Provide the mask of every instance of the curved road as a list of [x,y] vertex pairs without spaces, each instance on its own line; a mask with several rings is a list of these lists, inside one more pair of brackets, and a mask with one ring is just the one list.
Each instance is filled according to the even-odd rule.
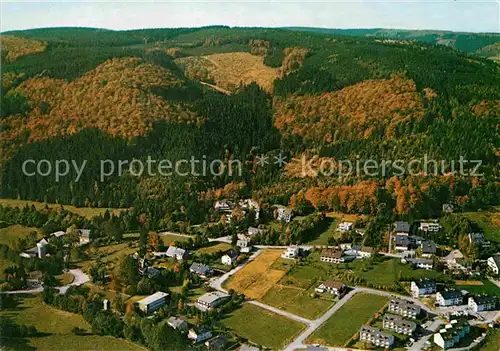
[[[77,286],[82,285],[89,281],[89,276],[79,269],[73,269],[68,271],[68,272],[74,276],[73,282],[65,286],[57,287],[61,294],[63,294],[67,291],[70,286]],[[43,287],[38,287],[38,288],[26,290],[6,291],[5,294],[32,294],[39,293],[43,292]]]

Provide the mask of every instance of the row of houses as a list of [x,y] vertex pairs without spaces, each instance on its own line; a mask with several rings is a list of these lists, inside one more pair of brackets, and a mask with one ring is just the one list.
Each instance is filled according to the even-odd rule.
[[[136,302],[138,308],[145,314],[149,314],[157,310],[166,304],[169,294],[161,291],[155,293],[144,298]],[[209,292],[199,297],[196,301],[195,306],[199,309],[203,311],[210,310],[218,306],[226,301],[230,298],[230,295],[219,291],[212,291],[214,292]]]
[[458,320],[452,320],[436,333],[434,334],[433,339],[436,344],[442,348],[445,349],[451,348],[455,345],[465,336],[470,332],[470,325],[466,319],[462,319]]
[[[210,350],[223,350],[227,343],[227,338],[221,335],[213,337],[212,331],[206,326],[201,326],[195,327],[189,329],[187,336],[194,343],[205,342],[205,346]],[[170,317],[167,321],[167,325],[173,329],[183,332],[187,331],[189,327],[188,323],[184,320],[178,317]]]

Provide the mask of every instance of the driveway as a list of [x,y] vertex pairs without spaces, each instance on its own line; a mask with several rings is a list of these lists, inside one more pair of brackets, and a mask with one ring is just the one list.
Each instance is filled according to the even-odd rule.
[[219,277],[214,277],[209,280],[209,284],[213,289],[221,291],[227,293],[227,291],[226,290],[222,288],[222,284],[231,276],[233,275],[241,269],[248,263],[255,259],[261,252],[260,250],[255,252],[249,257],[247,261],[239,265],[228,272]]
[[[62,295],[64,294],[70,286],[79,286],[84,284],[90,280],[88,275],[84,273],[79,269],[73,269],[71,270],[67,271],[75,277],[72,283],[61,287],[56,287]],[[25,290],[7,291],[6,294],[34,294],[43,292],[43,287],[38,287],[34,289]]]

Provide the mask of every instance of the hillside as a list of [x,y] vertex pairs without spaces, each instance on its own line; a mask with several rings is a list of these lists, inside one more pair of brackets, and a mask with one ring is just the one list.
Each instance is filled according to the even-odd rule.
[[[481,48],[485,54],[495,51],[496,36],[441,33],[387,33],[383,31],[339,32],[251,28],[216,27],[114,31],[89,28],[51,28],[4,33],[2,43],[11,57],[2,64],[0,193],[5,197],[99,207],[134,207],[143,212],[153,228],[173,218],[198,223],[206,219],[212,202],[202,195],[239,184],[237,196],[254,196],[265,202],[286,204],[297,197],[311,205],[356,213],[377,213],[377,203],[383,202],[394,215],[431,216],[440,212],[441,204],[451,202],[467,211],[498,204],[498,167],[500,80],[498,64],[472,53]],[[396,187],[390,176],[298,177],[296,171],[280,172],[279,166],[259,167],[257,156],[266,155],[271,159],[280,154],[286,155],[287,161],[305,154],[326,160],[357,159],[399,159],[407,161],[426,156],[448,162],[439,172],[424,179],[402,174]],[[236,175],[132,176],[129,171],[100,180],[100,160],[145,160],[149,157],[173,161],[193,158],[220,161],[222,171],[235,159],[242,161],[242,172]],[[55,183],[54,178],[38,176],[27,178],[21,172],[23,161],[30,158],[59,159],[88,160],[88,167],[77,183],[73,181],[74,172]],[[479,180],[464,176],[444,177],[451,170],[450,161],[461,158],[482,160],[481,171],[486,175]],[[457,49],[467,47],[466,53],[434,43],[451,35]],[[323,193],[331,200],[327,204],[318,200]]]

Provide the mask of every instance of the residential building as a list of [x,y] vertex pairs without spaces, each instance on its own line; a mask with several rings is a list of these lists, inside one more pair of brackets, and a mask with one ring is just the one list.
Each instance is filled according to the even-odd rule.
[[416,328],[416,323],[403,319],[401,316],[389,314],[385,314],[383,320],[383,328],[394,331],[400,334],[408,335],[412,335]]
[[396,234],[407,235],[409,234],[410,230],[410,225],[408,222],[404,221],[397,221],[392,225],[394,226],[394,230]]
[[424,241],[420,243],[422,255],[423,257],[427,257],[429,258],[436,254],[437,250],[436,244],[432,241]]
[[378,347],[389,348],[393,345],[394,339],[393,335],[380,331],[380,329],[369,326],[364,326],[360,328],[359,336],[361,341],[365,342],[370,343]]
[[137,304],[140,310],[147,314],[152,312],[158,309],[164,305],[169,294],[159,291],[143,299],[138,301]]
[[250,242],[250,239],[246,237],[238,239],[236,245],[238,247],[239,247],[240,252],[245,253],[247,253],[251,251],[252,250],[252,246]]
[[495,296],[481,295],[477,295],[475,296],[469,297],[468,302],[468,308],[474,312],[477,312],[495,310],[496,308],[497,300]]
[[426,232],[438,232],[441,228],[440,224],[439,223],[431,222],[421,222],[418,229],[421,231]]
[[405,317],[414,319],[420,314],[421,310],[420,306],[419,306],[412,301],[404,299],[399,299],[395,298],[397,299],[392,299],[389,303],[388,307],[388,311]]
[[439,332],[434,334],[433,341],[439,346],[444,349],[452,348],[456,344],[466,335],[470,332],[470,326],[465,318],[460,320],[453,320],[443,328]]
[[428,259],[414,258],[405,258],[401,259],[401,262],[406,263],[413,264],[418,268],[429,270],[432,270],[433,268],[433,261]]
[[364,236],[365,232],[365,229],[363,228],[358,228],[354,230],[356,231],[355,232],[360,235],[363,236]]
[[213,273],[213,271],[211,267],[207,265],[200,263],[193,262],[189,269],[191,273],[198,275],[204,278],[210,277]]
[[355,258],[359,259],[370,258],[375,252],[374,248],[367,246],[351,245],[350,244],[345,252],[344,250],[344,255],[348,256],[352,256]]
[[300,250],[298,246],[291,246],[290,248],[289,246],[281,256],[283,258],[290,259],[294,259],[298,257],[300,252]]
[[337,231],[341,232],[345,232],[350,231],[353,229],[353,223],[351,222],[341,222],[337,228]]
[[464,258],[464,255],[459,251],[461,250],[453,250],[446,256],[441,259],[450,269],[454,269],[458,267],[460,267],[459,261],[456,260],[460,260]]
[[171,246],[167,249],[166,254],[166,256],[172,258],[174,258],[180,261],[183,260],[187,259],[188,255],[187,251],[183,249],[175,247],[176,246]]
[[65,234],[66,236],[66,232],[62,231],[58,231],[51,233],[49,237],[52,238],[60,238],[64,236]]
[[440,306],[446,306],[461,305],[463,302],[463,298],[461,292],[458,291],[453,289],[442,291],[436,293],[436,303]]
[[488,258],[487,261],[488,266],[492,272],[496,275],[499,275],[500,269],[500,253],[498,253],[493,256]]
[[430,295],[436,292],[436,285],[435,281],[428,279],[419,279],[421,280],[411,282],[411,290],[413,297],[418,297]]
[[169,326],[175,330],[186,331],[188,327],[188,323],[184,320],[180,318],[176,317],[170,317],[167,322]]
[[80,245],[84,245],[90,243],[91,239],[90,241],[91,230],[89,229],[76,229],[78,234],[79,234],[79,243]]
[[411,245],[411,241],[408,235],[404,234],[397,234],[394,239],[395,243],[394,245],[394,249],[397,251],[406,251],[409,249]]
[[255,215],[255,219],[258,220],[260,215],[260,207],[257,201],[256,201],[252,199],[244,199],[239,202],[239,207],[243,209],[252,210],[254,211]]
[[247,231],[247,236],[252,237],[253,235],[260,234],[265,234],[266,232],[266,230],[254,227],[249,227]]
[[209,310],[223,303],[231,297],[227,294],[219,291],[214,291],[205,294],[199,297],[196,302],[196,307],[202,311]]
[[44,238],[43,238],[36,244],[37,248],[37,252],[38,258],[42,259],[43,258],[45,257],[47,253],[47,249],[48,241]]
[[454,206],[452,204],[446,203],[448,204],[443,204],[442,207],[442,211],[445,212],[450,213],[454,211]]
[[323,283],[315,289],[316,291],[321,293],[328,292],[334,295],[338,296],[344,291],[346,287],[345,286],[342,282],[333,280],[328,280]]
[[206,346],[208,350],[223,350],[225,347],[227,343],[227,339],[223,335],[219,335],[209,340],[205,341],[205,346]]
[[285,222],[290,222],[293,216],[293,212],[290,208],[280,205],[276,205],[276,216],[277,220]]
[[202,342],[211,338],[212,334],[210,330],[205,326],[195,328],[191,328],[188,333],[188,338],[194,342],[195,343]]
[[215,202],[214,206],[215,210],[219,211],[220,212],[231,212],[234,207],[234,203],[228,200],[227,200],[223,199],[225,200],[220,200]]
[[228,251],[223,255],[221,259],[221,263],[225,265],[232,265],[236,260],[238,256],[238,252],[235,250],[232,249]]
[[141,273],[149,278],[153,278],[156,277],[160,274],[160,270],[154,267],[147,266],[143,271],[143,273]]
[[323,262],[334,263],[341,263],[345,262],[345,259],[341,250],[333,248],[329,248],[327,249],[323,249],[320,256],[320,260]]

